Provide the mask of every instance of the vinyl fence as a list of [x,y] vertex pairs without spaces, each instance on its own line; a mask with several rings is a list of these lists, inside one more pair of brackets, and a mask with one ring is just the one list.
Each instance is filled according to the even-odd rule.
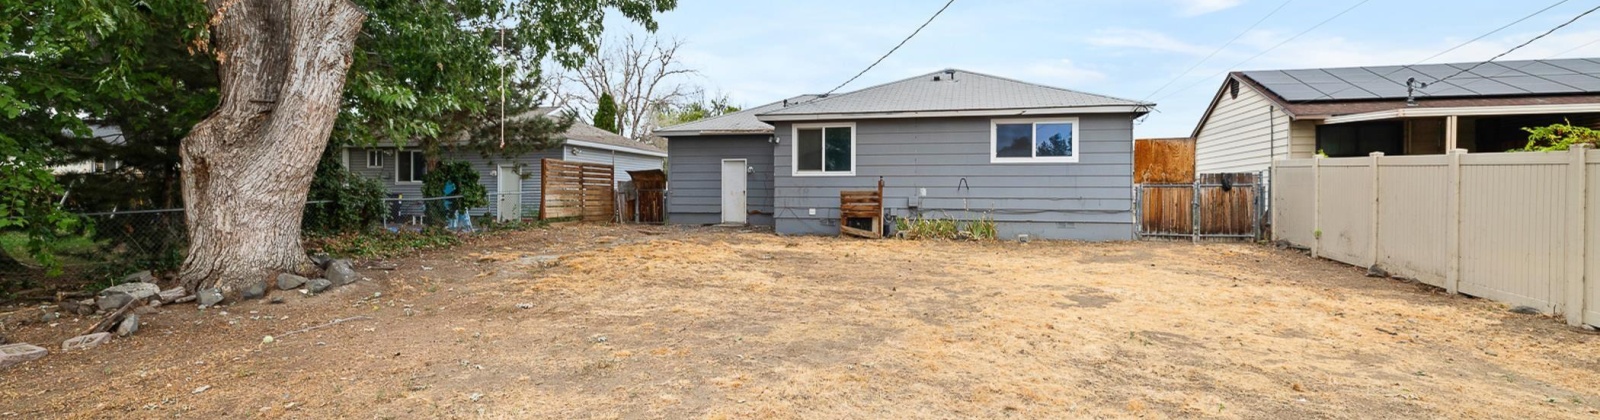
[[1445,155],[1411,156],[1301,159],[1277,161],[1272,177],[1273,237],[1311,249],[1314,255],[1362,267],[1375,265],[1393,274],[1461,293],[1565,315],[1569,324],[1600,325],[1600,151],[1577,149],[1565,152],[1547,152],[1468,154],[1461,150]]

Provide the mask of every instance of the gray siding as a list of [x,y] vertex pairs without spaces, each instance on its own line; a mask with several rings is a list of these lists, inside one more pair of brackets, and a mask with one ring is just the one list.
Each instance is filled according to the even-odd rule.
[[564,159],[568,161],[613,165],[616,183],[632,180],[626,171],[664,169],[664,158],[660,157],[586,147],[569,146],[564,149]]
[[769,141],[770,135],[747,135],[743,136],[695,136],[671,137],[668,142],[669,156],[669,194],[667,208],[669,222],[680,224],[713,224],[721,222],[721,165],[723,159],[748,159],[748,165],[755,169],[747,177],[747,209],[757,213],[748,215],[748,224],[773,226],[773,146]]
[[[480,175],[480,183],[485,186],[490,196],[488,208],[472,209],[471,214],[477,216],[492,212],[496,207],[495,201],[499,192],[497,176],[490,173],[500,166],[519,165],[523,174],[521,200],[524,214],[535,214],[539,208],[540,174],[540,160],[544,158],[561,158],[562,151],[558,149],[552,149],[521,156],[513,162],[502,159],[495,159],[492,163],[475,152],[458,150],[446,151],[443,160],[457,160],[470,162]],[[390,195],[400,195],[408,199],[423,197],[421,183],[396,183],[397,158],[393,148],[380,148],[390,153],[384,155],[382,167],[368,169],[366,157],[367,148],[348,148],[349,166],[351,170],[363,176],[381,181]]]
[[[986,216],[996,220],[999,235],[1006,239],[1025,232],[1040,238],[1094,240],[1126,240],[1134,238],[1132,183],[1132,115],[1066,115],[1079,117],[1080,161],[1073,163],[990,163],[990,118],[856,120],[856,176],[830,177],[794,177],[791,172],[792,124],[780,123],[774,128],[781,141],[774,154],[776,231],[788,234],[837,234],[839,190],[866,190],[874,188],[880,175],[885,179],[886,212],[899,216],[914,215],[908,204],[918,199],[923,216],[971,219]],[[921,189],[926,189],[926,195],[918,198]]]

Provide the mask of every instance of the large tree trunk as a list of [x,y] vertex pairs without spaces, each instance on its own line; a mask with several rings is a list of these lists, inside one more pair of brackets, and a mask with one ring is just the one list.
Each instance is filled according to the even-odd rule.
[[182,141],[183,191],[190,244],[180,276],[190,291],[217,286],[230,297],[254,282],[264,282],[279,272],[311,273],[317,270],[300,245],[302,211],[314,171],[335,122],[354,44],[365,14],[348,0],[208,0],[213,16],[213,50],[219,62],[220,102],[217,108]]

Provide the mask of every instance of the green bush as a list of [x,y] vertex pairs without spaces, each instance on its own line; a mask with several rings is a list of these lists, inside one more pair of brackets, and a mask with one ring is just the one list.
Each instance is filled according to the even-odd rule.
[[1571,125],[1569,122],[1541,127],[1525,127],[1522,129],[1530,134],[1527,145],[1518,151],[1564,151],[1578,144],[1587,144],[1592,148],[1600,145],[1600,131],[1588,127]]
[[[441,200],[431,200],[426,202],[425,210],[426,218],[430,224],[443,224],[453,212],[469,209],[483,207],[488,205],[486,188],[480,183],[480,175],[469,162],[464,161],[440,162],[437,167],[426,173],[423,179],[423,196],[430,197],[461,196],[459,199]],[[444,186],[452,183],[456,186],[455,190],[447,194]],[[445,210],[447,202],[450,210]]]
[[384,202],[386,190],[380,181],[364,177],[346,169],[341,162],[330,154],[325,154],[319,164],[308,195],[308,201],[327,201],[321,204],[309,204],[305,207],[302,228],[305,233],[320,235],[367,232],[374,230],[380,225],[387,207]]

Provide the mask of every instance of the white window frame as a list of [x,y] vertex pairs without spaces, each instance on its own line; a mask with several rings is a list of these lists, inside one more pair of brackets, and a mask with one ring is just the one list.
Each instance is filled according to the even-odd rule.
[[[843,123],[816,123],[796,124],[792,125],[790,142],[791,154],[791,175],[798,177],[855,176],[858,164],[857,151],[857,137],[858,131],[854,122],[847,122]],[[848,171],[827,171],[823,170],[811,171],[802,171],[798,169],[798,131],[802,129],[824,129],[823,142],[824,146],[823,155],[825,160],[826,152],[826,135],[824,131],[828,128],[849,128],[851,133],[850,140],[850,167]]]
[[370,149],[366,151],[366,168],[379,168],[383,167],[383,151],[375,149]]
[[[1081,125],[1078,117],[1060,117],[1056,118],[1010,119],[991,119],[989,156],[991,163],[1003,164],[1008,163],[1078,163],[1083,152],[1081,148]],[[1030,131],[1033,137],[1030,149],[1033,153],[1037,153],[1037,124],[1072,124],[1071,140],[1072,156],[1024,157],[998,157],[998,126],[1002,124],[1029,124],[1033,127]]]
[[[415,181],[405,181],[400,179],[398,170],[402,164],[411,165],[413,160],[410,156],[406,156],[406,158],[402,160],[401,156],[411,153],[415,153],[419,154],[424,153],[420,150],[400,150],[395,152],[394,179],[396,184],[420,184],[424,182],[419,179]],[[412,167],[412,175],[415,176],[416,170],[418,168]]]

